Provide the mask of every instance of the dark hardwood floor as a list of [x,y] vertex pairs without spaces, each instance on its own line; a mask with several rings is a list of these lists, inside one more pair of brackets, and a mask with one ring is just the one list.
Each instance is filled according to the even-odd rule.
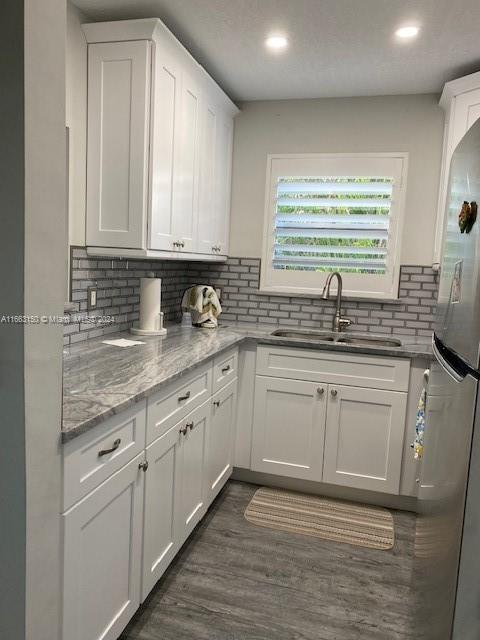
[[122,640],[405,640],[416,637],[411,625],[411,579],[415,515],[403,512],[394,512],[396,540],[393,551],[377,551],[259,527],[246,521],[242,515],[257,486],[232,481],[224,489],[169,569],[121,636]]

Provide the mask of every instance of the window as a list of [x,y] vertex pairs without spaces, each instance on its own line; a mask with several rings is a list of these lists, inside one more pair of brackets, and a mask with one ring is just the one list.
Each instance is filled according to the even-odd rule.
[[289,294],[321,294],[327,273],[339,270],[343,279],[345,296],[386,299],[396,298],[398,293],[400,247],[408,154],[377,154],[345,154],[273,155],[268,157],[267,170],[267,183],[261,289],[270,293]]

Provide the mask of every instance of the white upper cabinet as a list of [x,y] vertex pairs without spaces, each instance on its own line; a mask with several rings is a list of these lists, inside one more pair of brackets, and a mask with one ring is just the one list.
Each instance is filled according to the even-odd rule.
[[141,248],[147,216],[147,190],[148,142],[150,83],[150,56],[151,44],[147,41],[131,41],[129,42],[92,44],[89,48],[88,73],[89,77],[88,98],[87,214],[87,244],[98,246],[112,246],[126,248]]
[[201,123],[201,109],[202,93],[201,88],[195,78],[184,72],[181,92],[180,119],[181,124],[179,161],[176,173],[173,216],[173,229],[176,242],[175,248],[183,251],[194,252],[196,248],[196,236],[198,213],[200,165]]
[[457,145],[468,130],[480,117],[480,72],[478,72],[450,82],[445,85],[439,105],[446,111],[441,173],[440,180],[433,264],[438,267],[441,262],[441,257],[446,201],[451,157]]
[[175,172],[179,162],[181,126],[178,116],[181,106],[182,93],[181,80],[182,75],[181,66],[173,53],[166,46],[156,45],[152,73],[155,79],[152,94],[151,112],[150,181],[150,213],[148,229],[148,248],[155,250],[172,250],[174,241],[174,224]]
[[84,24],[88,47],[88,95],[87,212],[87,250],[93,254],[163,258],[225,259],[228,248],[233,122],[238,109],[158,19]]
[[216,172],[214,193],[215,201],[215,219],[214,228],[216,231],[214,252],[224,255],[228,255],[229,243],[229,227],[231,192],[231,182],[233,139],[233,120],[222,114],[219,118],[216,140]]
[[232,155],[233,139],[233,119],[223,113],[221,107],[213,100],[203,104],[203,131],[201,153],[200,192],[200,203],[198,219],[197,252],[217,256],[228,255],[231,184]]

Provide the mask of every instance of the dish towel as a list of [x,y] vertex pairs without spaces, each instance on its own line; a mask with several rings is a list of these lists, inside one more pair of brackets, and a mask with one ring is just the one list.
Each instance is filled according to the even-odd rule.
[[424,443],[425,417],[426,393],[425,386],[421,392],[417,408],[416,423],[416,430],[414,444],[414,457],[417,461],[423,458]]
[[218,318],[222,311],[219,299],[215,291],[211,286],[205,285],[196,285],[187,289],[184,293],[181,304],[182,310],[190,312],[193,325],[204,328],[216,328],[218,325]]

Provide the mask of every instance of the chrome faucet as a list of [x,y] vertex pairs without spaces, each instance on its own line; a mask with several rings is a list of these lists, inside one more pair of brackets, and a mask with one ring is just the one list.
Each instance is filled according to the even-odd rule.
[[328,275],[322,294],[322,299],[328,300],[330,293],[330,287],[332,278],[336,275],[337,281],[336,311],[332,323],[332,330],[335,332],[340,332],[351,324],[351,320],[341,315],[341,307],[342,285],[342,278],[339,272],[332,272]]

